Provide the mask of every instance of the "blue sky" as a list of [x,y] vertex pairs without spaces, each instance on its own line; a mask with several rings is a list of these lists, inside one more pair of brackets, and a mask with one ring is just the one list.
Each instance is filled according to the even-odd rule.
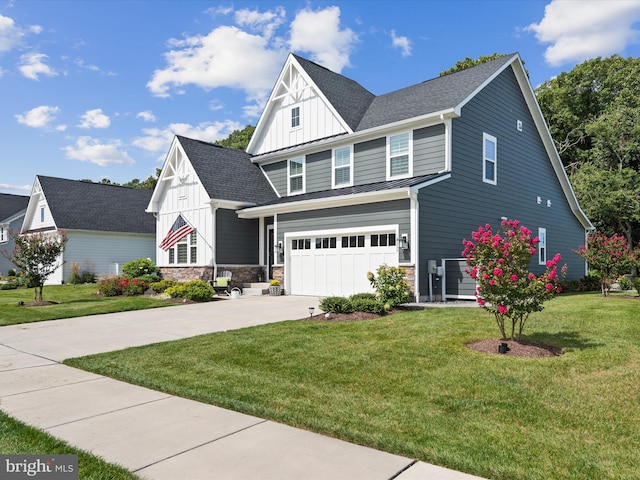
[[114,0],[108,1],[0,0],[0,192],[29,195],[36,175],[124,183],[136,178],[143,180],[160,168],[175,133],[212,142],[225,137],[232,131],[256,122],[290,50],[355,80],[375,94],[382,94],[434,77],[465,57],[518,52],[525,61],[533,87],[589,58],[617,54],[636,57],[640,54],[640,0],[513,0],[385,1],[365,0],[333,1],[245,1],[225,2],[186,0]]

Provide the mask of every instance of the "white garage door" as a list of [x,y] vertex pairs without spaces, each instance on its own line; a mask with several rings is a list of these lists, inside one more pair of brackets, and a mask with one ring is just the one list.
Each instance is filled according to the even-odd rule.
[[381,264],[398,266],[398,251],[396,245],[396,234],[387,232],[376,233],[322,236],[313,236],[288,239],[290,290],[293,295],[342,296],[373,291],[367,278],[367,271],[375,272]]

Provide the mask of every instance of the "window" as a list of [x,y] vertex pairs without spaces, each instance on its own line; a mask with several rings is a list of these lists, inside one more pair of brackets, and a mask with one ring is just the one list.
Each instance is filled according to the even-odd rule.
[[488,134],[484,133],[483,136],[483,181],[495,185],[497,184],[497,142],[496,138]]
[[388,234],[375,234],[371,235],[371,246],[373,247],[396,246],[396,233],[390,233]]
[[0,226],[0,243],[3,243],[7,241],[5,228],[4,226]]
[[299,158],[290,159],[288,162],[288,186],[289,190],[287,194],[292,195],[290,194],[304,193],[305,186],[304,185],[304,157],[297,157]]
[[352,185],[351,175],[352,163],[351,146],[336,148],[333,152],[333,187],[350,186]]
[[42,207],[40,209],[40,219],[41,223],[43,223],[45,219],[45,209],[46,208]]
[[364,242],[365,236],[361,235],[355,236],[343,236],[341,239],[342,244],[342,248],[360,248],[364,247]]
[[173,247],[169,251],[169,257],[168,264],[178,264],[197,263],[197,235],[196,231],[194,231],[182,239]]
[[309,238],[305,239],[296,239],[292,240],[292,250],[309,250],[311,247],[311,240],[312,239]]
[[388,137],[387,148],[387,179],[400,178],[408,177],[412,176],[412,167],[411,140],[409,132]]
[[295,128],[300,126],[300,108],[298,105],[297,107],[293,107],[291,110],[291,128]]
[[315,239],[315,248],[318,249],[336,248],[336,237],[319,237]]
[[546,265],[546,228],[539,228],[538,231],[539,245],[538,243],[539,263],[541,265]]

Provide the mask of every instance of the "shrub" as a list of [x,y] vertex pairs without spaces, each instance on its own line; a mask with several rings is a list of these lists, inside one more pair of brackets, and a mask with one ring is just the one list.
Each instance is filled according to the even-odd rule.
[[370,293],[366,292],[368,293],[360,293],[354,294],[349,297],[349,300],[353,302],[357,300],[363,299],[370,300],[376,300],[377,298],[375,294],[374,293]]
[[385,311],[385,307],[383,303],[378,300],[374,298],[370,298],[358,297],[359,298],[352,299],[351,302],[354,311],[372,313],[376,314],[380,314]]
[[640,294],[640,277],[634,277],[633,279],[632,277],[632,282],[636,291],[639,296]]
[[174,285],[166,288],[165,293],[174,298],[183,298],[195,301],[209,301],[215,294],[214,289],[208,283],[201,280],[194,280],[187,282]]
[[149,287],[156,293],[162,293],[170,287],[174,286],[178,283],[177,282],[172,280],[166,279],[150,283]]
[[8,283],[0,284],[0,290],[10,290],[17,289],[19,286],[19,282],[10,282]]
[[319,304],[320,309],[325,312],[340,313],[351,313],[354,311],[352,303],[346,297],[333,296],[329,297],[322,298]]
[[12,277],[18,276],[16,274],[16,273],[15,269],[11,268],[9,268],[7,272],[7,276]]
[[96,283],[96,276],[92,272],[86,271],[81,271],[78,262],[73,262],[70,267],[71,272],[69,277],[67,283],[71,284],[75,284]]
[[98,294],[109,297],[114,296],[121,295],[122,293],[120,282],[122,279],[122,277],[114,276],[116,277],[111,277],[101,280],[98,284]]
[[139,276],[135,277],[131,277],[150,284],[153,283],[157,282],[161,280],[160,276],[156,274],[146,274]]
[[396,306],[407,302],[409,298],[410,287],[406,280],[406,271],[402,268],[381,264],[377,270],[377,278],[372,272],[368,272],[367,276],[373,288],[376,290],[377,298],[385,305],[385,309],[390,309]]
[[123,274],[131,278],[139,278],[145,275],[154,275],[158,273],[158,267],[154,264],[152,260],[148,258],[144,258],[142,259],[132,260],[128,262],[123,265],[122,270]]
[[127,296],[135,296],[144,294],[148,287],[150,283],[142,281],[138,279],[134,279],[122,278],[120,281],[120,288],[122,295]]

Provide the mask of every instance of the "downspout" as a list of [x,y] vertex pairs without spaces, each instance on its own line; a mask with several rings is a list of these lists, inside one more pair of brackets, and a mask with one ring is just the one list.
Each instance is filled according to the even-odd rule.
[[217,217],[216,213],[219,207],[219,202],[211,202],[212,216],[212,231],[211,252],[212,258],[211,256],[212,270],[212,275],[211,282],[213,283],[217,277],[217,268],[218,270],[216,259],[216,225]]
[[418,304],[420,301],[420,293],[419,289],[420,281],[420,268],[419,261],[420,263],[419,248],[419,211],[418,192],[412,190],[410,191],[411,213],[411,236],[410,234],[412,263],[414,264],[414,290],[415,300]]

